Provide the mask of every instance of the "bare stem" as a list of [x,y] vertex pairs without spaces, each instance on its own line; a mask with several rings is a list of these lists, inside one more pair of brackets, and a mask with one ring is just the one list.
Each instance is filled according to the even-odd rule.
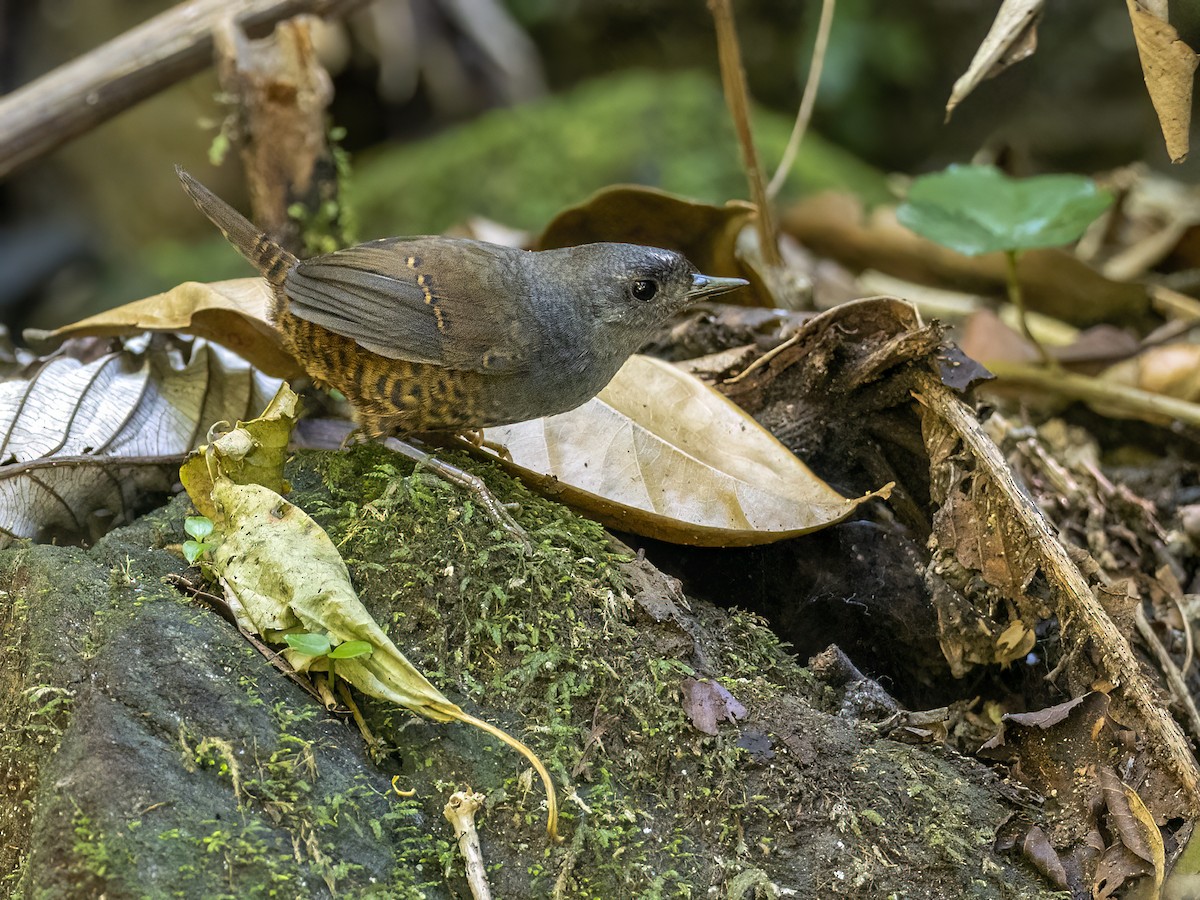
[[458,720],[476,727],[492,735],[518,751],[529,761],[542,781],[547,793],[547,832],[551,842],[560,843],[562,839],[558,835],[557,828],[558,810],[555,789],[549,774],[540,760],[526,745],[497,727],[457,709],[452,715]]
[[1020,327],[1023,335],[1036,349],[1046,367],[1056,372],[1061,371],[1061,367],[1032,332],[1028,324],[1026,308],[1017,270],[1018,251],[1013,250],[1004,251],[1006,263],[1006,283],[1009,300],[1017,309]]
[[768,198],[750,126],[748,93],[735,26],[731,0],[708,0],[708,5],[714,20],[717,38],[719,60],[725,97],[739,141],[752,199],[758,210],[756,224],[763,259],[769,266],[783,266]]
[[817,33],[814,42],[813,54],[803,94],[795,122],[787,145],[778,167],[766,189],[768,198],[773,199],[778,195],[794,162],[812,115],[823,69],[836,4],[836,0],[823,0]]

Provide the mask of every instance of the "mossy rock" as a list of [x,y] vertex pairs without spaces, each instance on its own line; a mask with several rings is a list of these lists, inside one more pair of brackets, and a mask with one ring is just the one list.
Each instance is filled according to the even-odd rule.
[[[469,123],[419,143],[374,149],[355,159],[347,200],[360,223],[361,237],[441,233],[477,214],[516,227],[538,231],[563,209],[614,183],[644,184],[717,205],[749,194],[734,131],[719,84],[713,75],[699,72],[660,72],[633,70],[597,79],[540,102],[491,112]],[[881,173],[810,131],[805,138],[782,192],[783,199],[833,187],[853,192],[869,204],[885,202],[890,196]],[[769,175],[782,157],[793,122],[772,112],[757,110],[753,122],[761,160]]]
[[[758,897],[786,888],[811,897],[1051,897],[1032,875],[992,853],[993,830],[1008,812],[988,769],[947,751],[895,743],[836,713],[837,698],[794,662],[760,620],[685,599],[675,583],[613,543],[599,527],[526,490],[493,467],[471,463],[503,499],[515,500],[536,550],[528,556],[459,492],[376,445],[344,454],[301,452],[289,467],[293,500],[317,518],[341,548],[363,599],[397,645],[456,703],[522,738],[547,762],[563,797],[563,846],[547,845],[542,791],[518,755],[468,726],[432,724],[374,702],[361,704],[380,746],[372,759],[352,722],[330,716],[208,607],[177,589],[178,575],[200,581],[171,546],[182,540],[183,499],[102,540],[93,550],[30,546],[0,553],[0,586],[7,592],[0,647],[0,768],[6,773],[10,801],[0,815],[0,883],[21,897],[466,897],[461,864],[440,811],[452,791],[469,787],[488,796],[480,826],[489,877],[497,897]],[[746,716],[707,735],[693,726],[681,700],[685,678],[717,680],[747,708]],[[404,800],[390,792],[392,777],[416,796]]]

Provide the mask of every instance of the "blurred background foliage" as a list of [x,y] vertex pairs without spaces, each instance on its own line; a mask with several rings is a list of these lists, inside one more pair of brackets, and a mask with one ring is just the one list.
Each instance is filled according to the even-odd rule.
[[[323,31],[322,54],[334,75],[333,123],[345,129],[354,175],[347,195],[359,222],[359,238],[444,231],[477,214],[530,231],[606,184],[637,181],[716,203],[748,195],[721,93],[711,17],[701,0],[378,0],[371,8]],[[846,187],[874,203],[888,198],[884,172],[918,173],[969,159],[982,148],[999,149],[1018,175],[1054,170],[1090,173],[1137,161],[1168,169],[1158,126],[1144,88],[1124,4],[1065,0],[1048,6],[1035,56],[980,87],[945,125],[943,105],[993,19],[998,4],[958,0],[840,0],[814,121],[781,201],[828,187]],[[235,153],[215,170],[207,155],[226,115],[211,71],[176,86],[0,183],[0,312],[9,326],[53,326],[189,279],[206,280],[249,274],[178,190],[172,167],[178,161],[244,209]],[[741,0],[735,3],[762,158],[769,172],[780,157],[801,94],[820,5],[812,0]],[[0,0],[0,87],[9,91],[163,10],[169,0]],[[1173,23],[1194,46],[1200,29],[1200,4],[1173,4]],[[1194,159],[1170,172],[1194,182],[1200,169]]]

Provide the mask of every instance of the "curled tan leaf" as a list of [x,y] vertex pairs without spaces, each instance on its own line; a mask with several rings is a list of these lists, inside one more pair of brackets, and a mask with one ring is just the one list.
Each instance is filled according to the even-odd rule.
[[[722,277],[747,277],[736,250],[738,235],[754,216],[754,207],[743,201],[731,201],[722,206],[715,206],[680,197],[657,189],[634,185],[615,185],[600,190],[579,205],[563,210],[547,226],[539,238],[535,249],[548,249],[601,241],[625,242],[666,248],[680,251],[703,273]],[[756,284],[753,289],[743,290],[727,299],[734,303],[769,305],[755,300]]]
[[1189,136],[1194,75],[1198,61],[1197,54],[1181,40],[1177,31],[1166,19],[1165,8],[1140,0],[1126,0],[1146,84],[1163,132],[1168,154],[1172,162],[1179,163],[1186,159],[1189,151]]
[[736,405],[698,379],[663,361],[634,355],[598,397],[567,414],[487,430],[487,439],[507,448],[516,473],[615,528],[679,543],[712,546],[740,546],[767,543],[817,530],[844,519],[867,498],[887,495],[890,486],[856,499],[843,498]]
[[48,336],[53,341],[86,336],[130,336],[144,331],[175,332],[206,338],[229,348],[263,372],[278,378],[294,378],[304,372],[293,357],[284,350],[278,333],[266,318],[271,292],[266,280],[259,278],[246,278],[211,283],[185,282],[166,292],[119,306],[51,332]]
[[1032,55],[1037,47],[1037,26],[1042,14],[1044,0],[1004,0],[988,33],[980,45],[966,72],[955,82],[946,109],[946,120],[949,120],[955,108],[983,81],[999,74],[1012,65]]

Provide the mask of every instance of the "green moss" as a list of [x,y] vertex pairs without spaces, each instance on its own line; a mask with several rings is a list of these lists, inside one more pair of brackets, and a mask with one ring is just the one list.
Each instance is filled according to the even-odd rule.
[[[559,788],[565,846],[547,847],[542,789],[515,753],[470,726],[433,724],[386,705],[363,700],[367,722],[380,739],[375,766],[362,756],[358,738],[275,673],[222,622],[159,582],[179,556],[135,549],[181,539],[182,500],[109,549],[98,547],[90,570],[66,573],[72,592],[50,604],[30,603],[78,552],[44,548],[4,557],[10,590],[22,597],[25,625],[47,606],[79,610],[50,629],[5,628],[3,646],[32,678],[19,686],[105,685],[60,704],[57,690],[34,692],[18,742],[26,760],[38,735],[55,744],[72,708],[136,710],[127,723],[96,715],[82,738],[72,726],[61,740],[62,766],[86,767],[90,739],[137,752],[152,744],[156,770],[127,790],[156,800],[133,817],[109,811],[104,768],[80,775],[68,809],[53,791],[40,791],[43,830],[30,853],[71,860],[76,880],[115,894],[133,893],[148,864],[167,874],[175,896],[287,897],[325,895],[410,898],[463,894],[462,863],[441,815],[448,792],[469,786],[488,797],[481,824],[490,879],[497,896],[619,897],[687,897],[793,889],[803,896],[912,896],[943,880],[948,897],[1036,897],[1039,888],[1001,864],[978,868],[1003,809],[954,756],[876,739],[869,729],[817,710],[836,699],[804,672],[756,617],[682,601],[666,619],[646,613],[636,589],[648,576],[597,527],[512,481],[499,467],[438,451],[482,476],[500,499],[513,502],[536,550],[530,556],[459,491],[377,444],[344,453],[299,453],[288,468],[293,500],[316,517],[341,549],[363,601],[405,654],[457,703],[525,740],[547,763]],[[693,727],[683,703],[682,681],[692,676],[716,678],[748,708],[747,718],[710,736]],[[212,700],[179,710],[171,691],[181,688]],[[416,795],[400,799],[387,793],[391,774]],[[77,651],[91,634],[94,656],[84,664]]]
[[[657,640],[637,621],[624,568],[631,559],[615,550],[602,529],[514,483],[496,466],[438,453],[482,476],[501,500],[520,504],[519,520],[538,551],[529,558],[453,487],[410,466],[379,446],[365,445],[343,455],[301,454],[289,476],[295,488],[293,500],[312,512],[340,546],[365,603],[419,667],[468,706],[502,725],[521,722],[520,738],[529,742],[574,799],[561,812],[566,828],[576,833],[580,896],[602,896],[616,888],[636,896],[682,896],[687,886],[703,882],[712,864],[711,849],[696,846],[697,821],[705,838],[734,851],[745,812],[764,822],[777,814],[747,796],[742,769],[745,753],[727,738],[702,735],[691,726],[680,700],[680,681],[696,673],[685,660],[660,654]],[[465,759],[431,758],[423,753],[405,760],[417,784],[435,770],[443,783],[471,777],[473,786],[488,792],[490,813],[518,832],[511,838],[537,846],[544,816],[518,778],[519,760],[502,752],[482,781],[478,765],[464,773]],[[752,617],[741,613],[728,622],[732,638],[715,653],[744,698],[778,694],[776,679],[799,671],[772,636]],[[389,710],[374,710],[372,728],[386,740],[412,721]],[[549,891],[559,874],[534,863],[527,888],[534,896]],[[471,742],[459,726],[455,742]]]
[[[604,77],[538,103],[497,111],[421,143],[364,153],[357,161],[348,197],[361,220],[363,236],[438,233],[477,214],[536,232],[563,208],[579,202],[601,187],[621,183],[645,184],[716,204],[749,195],[739,151],[720,86],[711,75],[698,72],[665,73],[633,70]],[[881,174],[810,131],[784,188],[784,198],[828,188],[849,189],[871,204],[886,201],[890,196]],[[753,116],[761,158],[771,167],[781,157],[793,124],[790,118],[759,110]]]

